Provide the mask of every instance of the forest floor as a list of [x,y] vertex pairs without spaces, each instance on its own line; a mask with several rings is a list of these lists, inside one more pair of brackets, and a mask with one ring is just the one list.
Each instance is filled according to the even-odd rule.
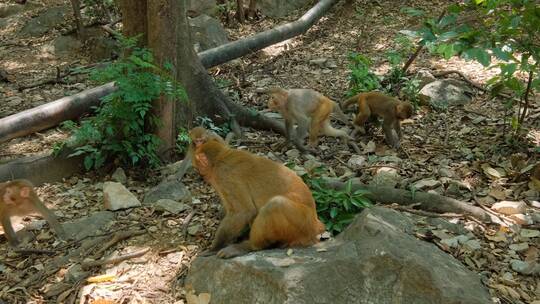
[[[322,139],[318,161],[324,164],[328,176],[351,176],[368,183],[382,165],[397,166],[401,180],[399,186],[405,187],[421,180],[435,180],[432,191],[488,208],[497,201],[528,201],[527,211],[533,219],[540,213],[538,198],[532,199],[528,176],[521,170],[539,161],[532,148],[540,145],[540,104],[537,97],[533,99],[531,113],[524,126],[530,133],[518,144],[508,144],[505,139],[511,130],[505,117],[504,101],[476,91],[471,103],[439,113],[423,106],[403,126],[404,135],[400,152],[389,149],[380,130],[360,138],[361,142],[373,141],[376,147],[364,153],[369,162],[362,170],[351,169],[347,162],[355,153],[333,138]],[[23,289],[14,286],[44,268],[51,257],[44,254],[21,254],[13,252],[4,240],[0,244],[0,298],[10,303],[46,303],[58,298],[72,298],[78,290],[81,303],[91,303],[94,298],[106,298],[122,303],[184,303],[186,294],[182,284],[191,262],[201,250],[207,247],[219,222],[220,210],[219,200],[214,191],[192,170],[183,180],[194,198],[190,209],[178,215],[160,212],[151,207],[143,207],[115,213],[115,220],[106,228],[112,234],[138,227],[146,232],[120,242],[108,249],[107,254],[122,254],[148,248],[149,253],[107,268],[93,268],[93,275],[113,275],[95,283],[79,281],[65,287],[57,284],[70,270],[66,265]],[[210,70],[224,91],[238,102],[265,111],[266,97],[255,92],[260,87],[313,88],[337,101],[343,101],[349,85],[349,54],[354,51],[368,56],[373,62],[374,71],[382,76],[390,67],[383,53],[396,47],[393,39],[398,31],[418,27],[418,19],[405,14],[391,1],[356,1],[353,8],[344,6],[343,0],[305,34]],[[63,29],[56,29],[38,38],[21,37],[18,32],[31,17],[55,5],[69,5],[68,1],[54,0],[32,1],[35,7],[5,21],[0,28],[0,69],[6,71],[11,81],[0,85],[0,118],[94,87],[85,73],[66,77],[66,83],[47,84],[19,91],[19,86],[55,77],[56,69],[83,67],[95,63],[83,51],[58,56],[49,50],[51,41],[60,35]],[[510,225],[514,222],[506,216],[496,214],[502,221],[498,224],[483,224],[461,216],[451,220],[464,225],[479,241],[478,248],[450,247],[441,248],[481,275],[496,303],[535,303],[540,297],[540,282],[537,277],[520,274],[511,268],[512,259],[539,260],[540,237],[535,236],[539,223],[528,226]],[[56,183],[46,184],[36,188],[40,197],[65,223],[103,210],[102,183],[111,179],[112,171],[80,174]],[[70,135],[59,127],[12,140],[0,146],[0,164],[18,157],[50,152],[54,145]],[[413,64],[412,71],[424,68],[434,71],[459,70],[475,83],[483,84],[498,71],[484,69],[480,64],[459,59],[443,60],[423,52]],[[246,130],[242,146],[253,152],[303,167],[307,159],[294,153],[273,151],[271,145],[283,139],[276,133]],[[234,24],[226,28],[232,41],[298,18],[305,10],[299,10],[279,20],[267,18],[242,25]],[[126,187],[141,199],[147,191],[164,178],[163,171],[142,172],[126,168],[128,179]],[[74,249],[56,241],[54,235],[41,231],[31,248],[50,250],[56,255]],[[403,0],[401,5],[420,8],[435,16],[452,1]],[[314,63],[314,59],[324,59],[332,63],[322,67]],[[184,223],[189,225],[188,233],[183,233]],[[66,27],[73,27],[72,20],[66,20]],[[432,227],[436,236],[438,227]]]

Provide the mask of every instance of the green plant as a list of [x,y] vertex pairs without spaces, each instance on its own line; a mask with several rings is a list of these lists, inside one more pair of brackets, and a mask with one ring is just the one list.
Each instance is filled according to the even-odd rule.
[[[427,19],[422,27],[417,33],[421,39],[420,43],[426,46],[431,51],[441,55],[447,59],[453,56],[458,55],[468,60],[475,60],[486,67],[499,68],[500,73],[487,82],[495,95],[504,89],[508,89],[523,102],[518,102],[519,107],[524,106],[520,116],[513,117],[511,124],[517,131],[524,120],[526,111],[529,105],[529,97],[536,91],[540,89],[540,79],[538,75],[540,65],[540,30],[540,9],[536,1],[526,0],[471,0],[449,6],[446,15],[439,19]],[[528,78],[525,84],[517,77],[517,73],[528,73]],[[492,57],[497,58],[497,62],[492,63]]]
[[191,140],[189,136],[189,131],[185,128],[180,128],[180,129],[177,136],[176,143],[176,147],[179,151],[181,153],[186,153],[188,149],[191,142]]
[[227,124],[217,125],[213,122],[211,118],[207,117],[197,117],[196,120],[197,124],[203,127],[216,133],[222,137],[225,138],[230,131],[231,133],[231,127]]
[[115,81],[117,90],[103,98],[100,106],[96,108],[95,115],[82,121],[78,128],[72,121],[63,125],[73,133],[69,141],[76,151],[70,156],[85,155],[84,164],[86,169],[99,168],[109,159],[115,158],[126,164],[157,166],[160,162],[156,152],[160,142],[159,138],[150,132],[159,124],[159,119],[151,113],[152,101],[164,94],[172,99],[185,98],[185,91],[173,81],[168,72],[171,68],[170,64],[165,64],[165,70],[161,69],[155,65],[152,54],[148,49],[136,47],[136,38],[129,38],[119,37],[125,56],[101,70],[94,70],[91,75],[92,79],[100,84]]
[[351,53],[349,56],[351,63],[349,66],[350,72],[349,78],[350,84],[350,88],[348,92],[347,96],[352,96],[362,92],[366,92],[375,90],[380,88],[380,81],[377,75],[370,71],[371,62],[366,56],[356,53]]
[[365,208],[371,206],[370,200],[365,196],[368,192],[364,190],[352,190],[351,181],[348,182],[344,190],[337,190],[325,188],[323,179],[317,178],[311,178],[306,174],[303,178],[310,188],[317,205],[317,212],[320,218],[325,225],[327,230],[333,234],[337,234],[350,224],[356,215]]

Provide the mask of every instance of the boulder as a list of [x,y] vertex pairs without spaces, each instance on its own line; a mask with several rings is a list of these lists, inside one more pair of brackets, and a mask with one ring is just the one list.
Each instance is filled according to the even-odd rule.
[[468,86],[462,82],[451,79],[445,79],[441,80],[437,80],[427,84],[420,90],[419,95],[422,102],[430,105],[435,108],[443,109],[449,106],[462,105],[469,103],[472,99],[470,95],[472,92]]
[[435,245],[421,241],[410,235],[414,227],[414,216],[406,216],[394,210],[381,207],[376,207],[364,210],[346,230],[335,238],[312,247],[292,250],[280,249],[260,251],[228,260],[220,259],[214,256],[197,258],[192,265],[187,278],[186,287],[195,294],[209,293],[213,303],[293,303],[297,304],[308,303],[413,303],[417,304],[428,303],[450,304],[469,303],[491,303],[489,292],[481,283],[479,276],[469,270],[454,258],[438,249]]
[[107,210],[113,211],[141,206],[140,202],[135,195],[130,192],[125,186],[120,183],[116,182],[105,182],[103,188],[103,193],[104,205]]
[[49,8],[47,10],[41,13],[36,17],[27,22],[25,26],[21,30],[21,34],[26,36],[39,37],[45,34],[50,30],[63,23],[66,19],[71,13],[71,9],[66,6],[59,6],[55,7]]
[[189,18],[189,23],[191,31],[193,41],[195,45],[195,50],[198,52],[213,48],[228,42],[227,33],[219,21],[207,15],[203,14],[197,17],[193,18]]

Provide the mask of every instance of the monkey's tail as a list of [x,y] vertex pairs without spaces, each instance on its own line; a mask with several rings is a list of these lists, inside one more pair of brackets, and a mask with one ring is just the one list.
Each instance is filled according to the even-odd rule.
[[351,105],[357,102],[360,97],[361,93],[356,95],[355,95],[349,98],[345,101],[342,103],[342,107],[345,109],[349,107]]

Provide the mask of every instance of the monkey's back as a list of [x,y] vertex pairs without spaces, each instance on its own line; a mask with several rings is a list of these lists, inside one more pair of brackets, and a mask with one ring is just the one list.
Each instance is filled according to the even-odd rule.
[[230,149],[227,154],[222,156],[223,160],[215,166],[217,183],[223,185],[219,191],[229,192],[232,191],[247,191],[258,208],[265,204],[273,197],[277,195],[282,195],[296,202],[315,208],[315,204],[311,192],[299,176],[295,172],[281,164],[266,158],[242,150]]

